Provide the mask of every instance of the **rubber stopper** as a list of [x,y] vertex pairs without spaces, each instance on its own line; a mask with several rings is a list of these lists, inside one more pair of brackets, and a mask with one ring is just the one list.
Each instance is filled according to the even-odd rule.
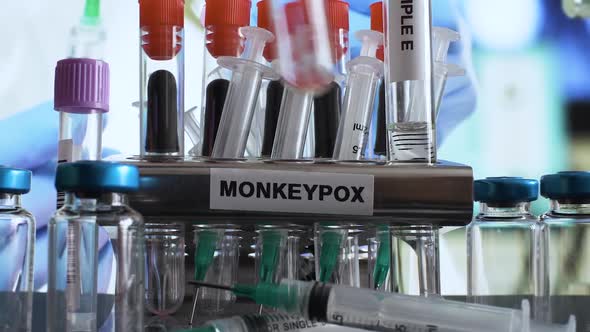
[[[265,29],[271,32],[276,35],[273,21],[271,0],[263,0],[257,3],[258,15],[258,19],[257,24],[259,28]],[[268,43],[265,49],[263,54],[266,60],[270,62],[278,58],[278,54],[277,49],[276,38],[272,42]]]
[[243,40],[239,33],[239,28],[250,25],[251,0],[207,0],[205,6],[205,12],[206,42],[206,46],[210,54],[216,58],[222,56],[230,56],[239,57],[243,49]]
[[[383,2],[377,2],[370,5],[371,21],[371,30],[377,31],[382,33],[384,32],[383,13]],[[379,60],[384,61],[384,47],[382,44],[377,51],[376,56]]]
[[176,56],[182,48],[183,39],[177,32],[183,30],[184,26],[184,0],[140,0],[140,27],[142,31],[142,48],[152,60],[169,60]]

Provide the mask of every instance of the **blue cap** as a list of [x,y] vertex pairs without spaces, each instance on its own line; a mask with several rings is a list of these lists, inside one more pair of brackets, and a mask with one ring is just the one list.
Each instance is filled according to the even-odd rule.
[[123,164],[99,161],[80,161],[78,162],[61,164],[58,166],[55,184],[57,190],[65,192],[89,192],[93,193],[114,192],[118,192],[123,193],[136,191],[139,187],[139,171],[137,167]]
[[485,179],[474,181],[474,200],[479,202],[490,203],[530,202],[534,201],[538,198],[539,184],[537,180],[527,179],[516,177],[490,177]]
[[32,174],[30,171],[21,169],[0,166],[0,193],[19,194],[25,194],[30,191]]
[[541,195],[550,199],[566,199],[570,198],[574,199],[585,198],[590,198],[590,172],[559,172],[558,174],[546,175],[541,178]]

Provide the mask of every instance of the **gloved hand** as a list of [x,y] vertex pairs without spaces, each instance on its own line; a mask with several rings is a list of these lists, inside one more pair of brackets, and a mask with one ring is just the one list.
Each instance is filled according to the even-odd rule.
[[[57,152],[59,121],[59,113],[53,110],[53,102],[46,102],[4,119],[0,120],[0,136],[4,143],[0,145],[0,165],[4,165],[31,170],[33,175],[30,193],[23,195],[22,205],[35,216],[37,232],[35,255],[35,289],[44,288],[47,282],[47,248],[48,244],[47,233],[47,224],[51,216],[56,211],[56,193],[54,181],[57,164]],[[99,247],[103,257],[103,251],[112,249],[108,245],[108,237],[101,232]],[[106,149],[102,152],[104,158],[118,152]],[[101,266],[108,265],[108,271],[104,271],[105,275],[110,275],[110,265],[105,262],[101,262]],[[106,280],[100,276],[98,280]],[[108,286],[100,285],[101,289]],[[101,276],[104,269],[100,269]],[[111,278],[106,278],[107,283]]]

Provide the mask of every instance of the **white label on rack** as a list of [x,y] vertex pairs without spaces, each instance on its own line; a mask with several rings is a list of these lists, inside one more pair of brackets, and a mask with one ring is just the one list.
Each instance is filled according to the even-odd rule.
[[292,171],[274,171],[231,169],[211,169],[210,186],[210,209],[215,210],[257,211],[272,212],[302,213],[373,216],[374,191],[374,179],[373,175],[355,174],[319,173]]
[[426,79],[427,69],[431,65],[427,62],[430,57],[431,52],[429,52],[431,45],[429,29],[430,25],[430,0],[390,0],[388,7],[390,21],[388,33],[390,67],[390,82],[399,82],[415,80],[420,81]]

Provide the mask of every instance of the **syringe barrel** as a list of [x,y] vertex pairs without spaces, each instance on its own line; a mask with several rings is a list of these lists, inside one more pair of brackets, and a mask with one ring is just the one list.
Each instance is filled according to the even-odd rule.
[[140,0],[140,128],[140,153],[142,158],[163,157],[182,157],[184,153],[184,43],[184,0]]
[[374,58],[367,57],[363,57],[353,60],[346,85],[347,87],[344,99],[343,108],[336,140],[333,158],[336,160],[361,160],[368,140],[369,129],[377,91],[381,77],[381,70],[375,67],[382,65],[380,61]]
[[279,116],[271,158],[275,160],[295,160],[303,158],[304,151],[314,97],[312,93],[300,90],[290,86],[286,86],[284,92]]
[[406,161],[432,163],[436,162],[436,142],[433,85],[433,70],[431,36],[431,0],[418,1],[392,0],[385,2],[386,22],[386,69],[387,119],[389,150],[388,158],[393,161]]
[[255,67],[259,64],[253,63],[254,67],[247,64],[241,64],[233,73],[224,107],[222,113],[221,120],[215,141],[212,157],[220,159],[240,159],[244,157],[247,142],[253,115],[255,110],[263,75],[261,71]]

